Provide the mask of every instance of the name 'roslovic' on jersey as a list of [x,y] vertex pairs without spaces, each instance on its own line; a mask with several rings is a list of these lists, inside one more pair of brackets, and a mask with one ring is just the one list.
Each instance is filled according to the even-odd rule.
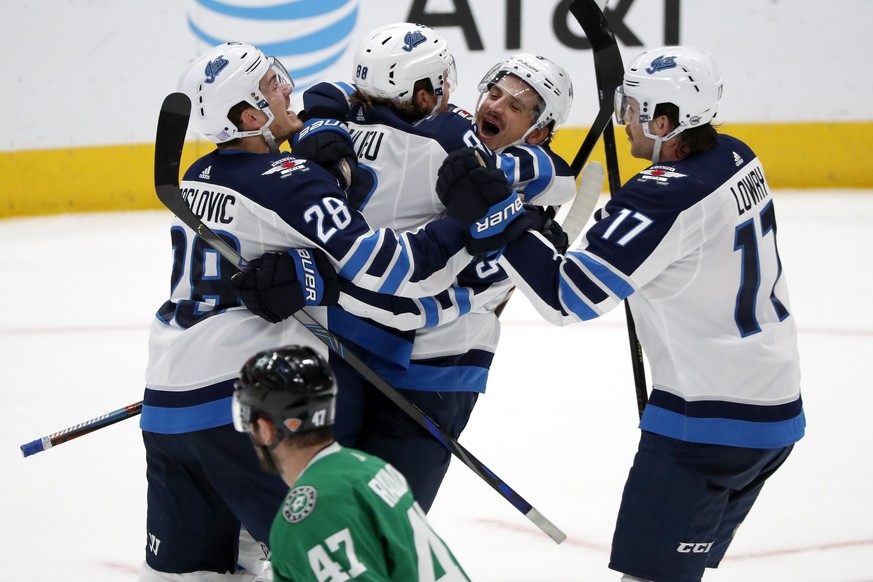
[[[358,305],[345,295],[339,305],[352,307],[356,315],[381,304],[372,321],[366,321],[335,308],[330,309],[330,331],[367,350],[361,357],[395,388],[420,390],[484,392],[489,368],[499,339],[500,324],[493,310],[507,298],[513,284],[496,262],[474,262],[458,275],[454,288],[435,297],[403,302],[357,292]],[[470,145],[488,151],[477,137],[470,115],[458,109],[431,115],[411,125],[387,107],[366,108],[348,101],[355,89],[346,83],[319,83],[304,93],[304,109],[348,120],[360,167],[371,174],[374,182],[363,189],[352,186],[349,204],[360,210],[372,226],[412,232],[446,211],[435,191],[436,175],[447,154]],[[495,153],[496,164],[506,174],[508,183],[528,202],[541,206],[562,205],[575,196],[575,178],[566,162],[547,148],[534,145],[514,145]],[[414,335],[378,316],[391,310],[406,317],[422,319],[421,328]]]
[[755,448],[779,448],[798,441],[804,433],[805,419],[802,406],[796,324],[791,312],[786,282],[776,245],[776,221],[773,201],[759,160],[748,146],[730,136],[720,135],[717,148],[680,161],[653,165],[632,178],[605,207],[605,216],[589,229],[581,247],[560,257],[543,238],[530,233],[508,247],[500,260],[514,281],[547,320],[559,324],[595,318],[628,298],[653,378],[652,393],[639,426],[645,430],[685,441]]
[[[371,291],[402,296],[432,296],[451,286],[458,272],[473,259],[464,249],[464,231],[449,218],[433,222],[417,233],[395,234],[391,229],[373,230],[357,210],[350,208],[334,177],[320,167],[285,153],[267,154],[217,150],[200,158],[187,170],[180,191],[196,216],[248,261],[268,251],[319,247],[327,253],[341,277]],[[246,359],[259,351],[293,343],[309,344],[324,353],[327,349],[293,318],[274,325],[249,312],[240,302],[229,281],[237,270],[176,217],[169,230],[173,253],[170,297],[158,311],[150,330],[149,349],[141,427],[153,433],[183,433],[231,423],[230,400],[234,381]],[[325,308],[313,308],[323,319]]]

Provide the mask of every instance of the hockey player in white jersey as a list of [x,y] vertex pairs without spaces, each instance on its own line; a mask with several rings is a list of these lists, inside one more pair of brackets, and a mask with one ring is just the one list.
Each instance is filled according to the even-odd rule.
[[[237,548],[241,523],[254,539],[266,547],[271,520],[285,493],[284,482],[257,471],[257,462],[247,438],[232,429],[230,399],[240,366],[253,352],[290,342],[309,344],[323,353],[327,349],[293,318],[272,325],[242,305],[238,293],[255,303],[279,283],[285,307],[333,303],[338,295],[335,270],[346,280],[370,290],[400,295],[432,295],[446,289],[473,256],[464,248],[473,231],[444,218],[415,233],[397,234],[389,229],[373,230],[357,210],[349,206],[336,178],[321,167],[277,150],[303,125],[289,109],[293,83],[280,63],[249,44],[227,43],[214,48],[193,63],[182,81],[182,88],[192,99],[191,126],[219,147],[199,159],[185,172],[180,193],[204,223],[249,261],[257,276],[230,281],[236,269],[177,218],[170,228],[173,260],[170,297],[159,309],[151,329],[141,423],[147,458],[148,495],[146,560],[140,580],[229,580],[237,565]],[[500,177],[490,182],[509,225],[522,203]],[[277,265],[288,279],[276,281]],[[481,217],[470,216],[470,227]]]
[[[304,94],[304,111],[317,117],[336,116],[349,121],[359,169],[372,176],[372,185],[361,179],[350,191],[350,205],[360,210],[372,225],[412,232],[446,211],[434,188],[437,172],[449,152],[473,145],[496,151],[495,162],[526,201],[543,207],[568,202],[575,193],[575,179],[566,163],[545,146],[558,125],[567,119],[572,101],[572,84],[565,70],[545,58],[527,54],[515,55],[492,68],[480,81],[479,125],[472,124],[472,116],[449,106],[450,93],[456,82],[455,64],[444,38],[426,26],[398,22],[369,32],[356,48],[353,86],[343,83],[319,83]],[[452,292],[416,306],[429,314],[425,327],[413,334],[352,316],[340,309],[330,308],[329,329],[360,348],[362,359],[456,439],[466,424],[479,394],[485,391],[488,372],[499,338],[500,326],[495,310],[506,298],[512,285],[495,261],[481,260],[462,271]],[[421,506],[429,510],[451,459],[450,453],[345,365],[331,359],[340,385],[336,431],[339,442],[373,453],[391,462],[406,475]]]
[[745,143],[716,131],[712,125],[722,94],[722,78],[709,54],[687,47],[667,47],[643,53],[632,61],[616,94],[616,122],[625,125],[632,154],[653,164],[629,180],[606,205],[578,248],[561,255],[542,237],[529,233],[508,247],[499,261],[547,320],[560,324],[596,318],[628,298],[652,376],[651,396],[641,420],[641,442],[625,487],[614,536],[609,567],[624,574],[623,581],[700,581],[706,567],[716,568],[767,478],[780,466],[804,432],[796,325],[777,248],[775,203],[759,159]]

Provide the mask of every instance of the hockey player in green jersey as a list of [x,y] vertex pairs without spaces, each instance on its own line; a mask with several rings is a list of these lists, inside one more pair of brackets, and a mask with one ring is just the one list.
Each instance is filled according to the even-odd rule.
[[463,582],[469,579],[441,538],[434,532],[413,496],[403,475],[381,459],[335,443],[332,433],[337,388],[329,366],[312,348],[302,346],[291,346],[259,352],[245,363],[232,396],[234,428],[249,434],[263,469],[280,475],[291,488],[277,514],[270,532],[271,557],[274,580],[299,582],[382,581],[413,582]]

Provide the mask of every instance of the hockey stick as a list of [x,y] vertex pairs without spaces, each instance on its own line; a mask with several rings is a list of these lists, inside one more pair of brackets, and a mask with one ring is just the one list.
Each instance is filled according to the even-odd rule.
[[[566,534],[562,531],[525,500],[480,461],[416,407],[407,400],[351,351],[346,349],[338,337],[323,327],[305,311],[299,311],[293,316],[317,338],[355,370],[487,483],[539,528],[556,542],[560,543],[566,539]],[[225,243],[193,213],[181,195],[179,187],[179,170],[181,154],[189,118],[191,103],[184,93],[172,93],[165,98],[159,117],[155,148],[155,186],[158,197],[168,209],[239,270],[247,270],[247,263],[234,249]]]
[[598,162],[589,162],[585,167],[582,173],[576,195],[570,208],[561,226],[568,238],[568,242],[572,244],[582,231],[593,211],[602,189],[604,174],[604,167]]
[[141,401],[110,412],[68,428],[22,445],[20,447],[24,457],[32,455],[49,449],[55,446],[126,419],[140,414],[142,405]]
[[611,124],[611,118],[614,110],[612,99],[615,89],[622,83],[624,71],[620,52],[615,38],[601,8],[607,4],[606,0],[574,0],[569,7],[570,12],[581,26],[592,48],[596,81],[600,107],[593,123],[570,167],[577,176],[590,156],[597,142]]
[[[595,0],[576,0],[569,5],[569,10],[582,27],[594,51],[595,76],[599,94],[600,108],[594,124],[571,167],[575,169],[582,166],[593,148],[596,138],[589,144],[597,123],[605,124],[600,130],[603,135],[609,188],[611,196],[621,187],[616,148],[615,137],[612,124],[613,96],[616,88],[622,84],[624,70],[617,43],[603,12]],[[638,413],[641,418],[648,399],[645,375],[643,352],[637,336],[629,304],[626,299],[624,302]]]

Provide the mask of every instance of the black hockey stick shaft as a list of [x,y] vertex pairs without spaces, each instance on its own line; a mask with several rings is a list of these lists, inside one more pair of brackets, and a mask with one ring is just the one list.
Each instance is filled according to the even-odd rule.
[[[646,383],[643,351],[637,336],[634,319],[628,301],[624,299],[624,307],[626,320],[628,343],[630,351],[638,415],[641,419],[648,400],[648,393]],[[615,137],[611,120],[604,134],[604,144],[607,166],[607,178],[611,196],[621,187],[617,156]]]
[[622,83],[623,67],[621,56],[615,37],[601,9],[595,0],[576,0],[569,5],[570,12],[581,26],[592,48],[598,97],[600,107],[593,123],[573,161],[570,166],[574,174],[578,176],[591,154],[596,144],[610,123],[613,110],[613,95],[616,88]]
[[[602,120],[604,124],[600,130],[603,136],[608,183],[611,195],[615,194],[621,187],[614,130],[612,124],[613,99],[615,91],[623,82],[624,69],[616,40],[610,28],[604,13],[594,0],[575,0],[568,8],[582,27],[593,49],[596,82],[599,94],[600,108],[595,123]],[[641,418],[648,399],[643,354],[636,332],[635,325],[628,302],[625,299],[624,303],[638,413]],[[586,139],[571,167],[575,170],[582,167],[590,154],[590,148],[595,146]]]
[[[316,337],[431,435],[545,533],[558,543],[566,539],[566,535],[453,438],[406,399],[351,351],[346,348],[337,336],[323,327],[305,311],[300,311],[293,316]],[[225,243],[194,214],[182,197],[179,187],[179,172],[180,160],[190,112],[190,100],[183,93],[172,93],[165,98],[160,114],[155,150],[155,186],[158,197],[169,210],[239,270],[246,270],[247,264],[237,251]]]
[[102,415],[49,435],[21,445],[20,449],[25,457],[47,450],[53,447],[94,431],[140,414],[142,405],[141,401]]

